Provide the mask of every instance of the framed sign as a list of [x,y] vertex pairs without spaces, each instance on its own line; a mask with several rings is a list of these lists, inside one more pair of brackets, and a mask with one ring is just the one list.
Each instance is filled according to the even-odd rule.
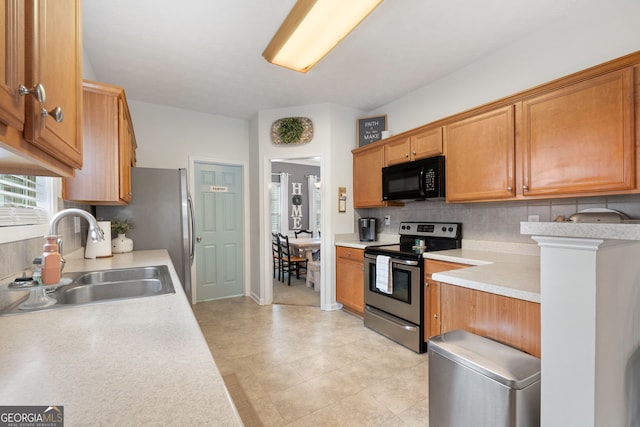
[[385,115],[362,118],[357,120],[357,134],[358,146],[361,147],[379,140],[383,138],[381,132],[387,130],[387,115]]

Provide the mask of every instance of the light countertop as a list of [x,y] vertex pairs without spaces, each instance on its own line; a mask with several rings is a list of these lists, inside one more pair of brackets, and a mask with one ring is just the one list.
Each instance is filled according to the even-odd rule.
[[82,250],[67,255],[66,272],[96,270],[165,264],[169,266],[176,294],[125,300],[0,317],[0,405],[64,405],[65,425],[243,425],[237,413],[195,318],[166,250],[138,251],[95,260],[84,260]]
[[583,223],[561,222],[521,222],[520,225],[521,234],[530,235],[583,238],[624,240],[640,240],[640,225],[638,221],[633,220],[620,223]]
[[441,251],[426,252],[423,258],[466,264],[470,263],[471,267],[432,274],[434,280],[472,289],[538,303],[540,302],[540,256],[513,254],[509,253],[464,249],[454,249]]
[[376,236],[376,241],[368,242],[360,242],[358,234],[335,234],[335,246],[339,246],[348,247],[359,249],[364,249],[368,246],[380,245],[389,244],[397,244],[399,241],[399,234],[387,234],[381,233]]

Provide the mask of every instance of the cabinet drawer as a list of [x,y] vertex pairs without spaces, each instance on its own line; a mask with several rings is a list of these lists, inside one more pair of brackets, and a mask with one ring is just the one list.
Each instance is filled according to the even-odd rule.
[[341,259],[354,261],[359,262],[364,262],[364,250],[360,249],[347,247],[337,246],[336,249],[336,257]]

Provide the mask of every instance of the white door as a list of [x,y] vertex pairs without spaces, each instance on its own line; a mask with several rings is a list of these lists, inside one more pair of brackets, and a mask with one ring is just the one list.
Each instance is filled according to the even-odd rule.
[[195,229],[196,243],[196,279],[197,301],[203,301],[243,295],[243,221],[242,202],[243,198],[242,167],[238,166],[196,162],[194,166]]

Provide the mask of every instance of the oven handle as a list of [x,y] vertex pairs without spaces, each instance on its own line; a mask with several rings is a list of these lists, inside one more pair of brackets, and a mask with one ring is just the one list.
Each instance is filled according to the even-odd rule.
[[418,329],[418,327],[409,325],[405,323],[400,322],[396,319],[387,315],[379,310],[376,309],[367,305],[364,309],[371,315],[394,324],[399,327],[408,331],[414,331]]
[[[390,260],[392,264],[406,265],[411,266],[415,266],[419,265],[419,261],[408,260],[404,260],[392,258],[391,260]],[[365,258],[371,259],[374,260],[376,259],[376,255],[372,255],[364,254]]]

